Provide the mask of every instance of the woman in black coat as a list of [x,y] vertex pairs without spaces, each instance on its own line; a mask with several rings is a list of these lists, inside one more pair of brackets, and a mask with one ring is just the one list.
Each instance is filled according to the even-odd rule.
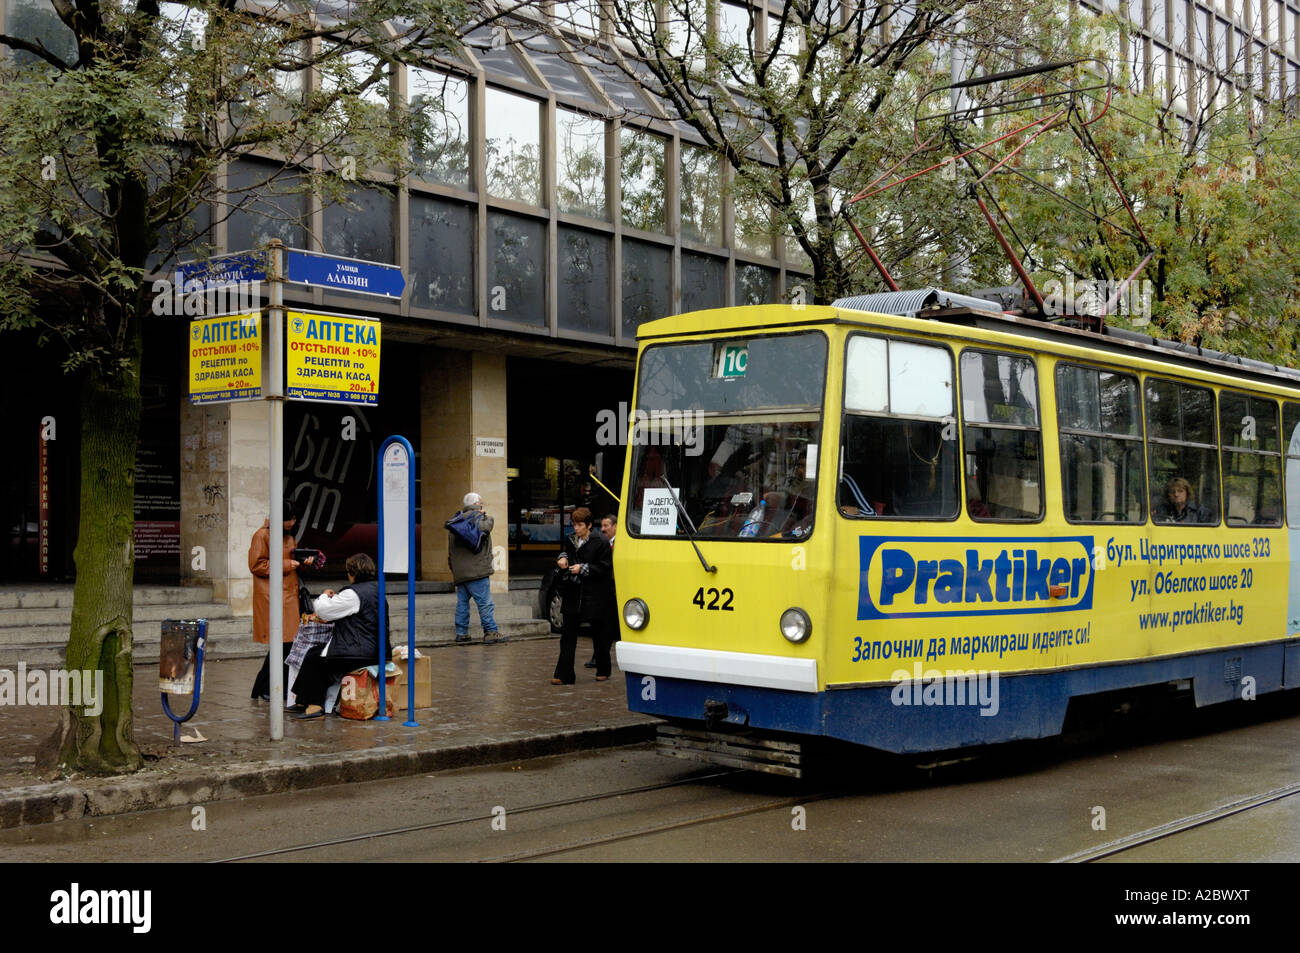
[[[348,557],[345,567],[350,584],[336,594],[328,591],[316,600],[314,620],[334,623],[329,643],[308,649],[293,688],[300,710],[294,714],[297,719],[322,718],[324,701],[329,687],[335,679],[356,669],[379,663],[380,647],[378,569],[369,555],[362,553]],[[391,614],[385,605],[383,663],[391,659]]]
[[563,551],[557,559],[557,567],[568,574],[563,583],[563,630],[560,653],[551,682],[556,685],[576,683],[575,666],[576,643],[580,627],[587,627],[593,640],[597,681],[606,681],[612,673],[609,648],[617,621],[611,547],[599,532],[593,532],[592,514],[588,508],[579,507],[571,514],[575,533],[564,540]]

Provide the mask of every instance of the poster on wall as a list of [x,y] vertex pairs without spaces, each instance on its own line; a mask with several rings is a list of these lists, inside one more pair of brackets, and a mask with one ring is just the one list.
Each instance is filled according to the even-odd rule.
[[39,435],[38,466],[38,567],[40,576],[46,576],[49,572],[50,533],[50,468],[48,443],[45,437],[45,423],[42,421]]
[[139,442],[136,454],[133,539],[136,577],[173,580],[179,575],[181,502],[180,497],[180,444],[177,423],[167,404],[171,389],[159,381],[146,379],[142,388],[144,401]]
[[[396,410],[385,413],[376,408],[348,407],[314,403],[288,402],[285,417],[285,499],[293,501],[301,514],[297,537],[300,546],[324,551],[328,565],[342,566],[347,557],[362,551],[375,558],[378,554],[377,483],[376,453],[385,436],[395,432],[418,434],[418,417],[413,421],[402,417]],[[417,517],[417,571],[419,564],[420,521]],[[410,416],[419,405],[409,401],[403,405]]]

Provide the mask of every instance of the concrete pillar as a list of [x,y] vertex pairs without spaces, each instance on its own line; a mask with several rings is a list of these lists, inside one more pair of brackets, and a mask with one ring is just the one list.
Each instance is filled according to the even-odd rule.
[[269,477],[268,409],[265,401],[249,401],[229,404],[227,521],[228,527],[227,554],[228,570],[227,597],[234,612],[239,615],[252,615],[252,577],[248,567],[247,556],[253,533],[266,521],[269,511]]
[[186,398],[181,405],[181,522],[180,537],[181,559],[181,582],[186,585],[212,585],[214,600],[225,601],[228,597],[229,544],[228,539],[228,509],[230,489],[228,475],[230,406],[225,404],[193,405]]
[[429,348],[423,352],[421,364],[421,466],[422,562],[424,579],[451,582],[447,554],[448,536],[441,524],[460,508],[464,494],[473,490],[483,497],[486,510],[496,520],[493,535],[495,571],[491,579],[492,592],[505,592],[508,588],[508,504],[505,456],[486,456],[476,445],[476,438],[492,438],[504,444],[507,428],[505,355]]

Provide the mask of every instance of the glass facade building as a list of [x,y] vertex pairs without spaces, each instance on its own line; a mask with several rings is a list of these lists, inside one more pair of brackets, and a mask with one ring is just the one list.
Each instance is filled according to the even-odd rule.
[[1125,83],[1136,89],[1164,88],[1167,100],[1185,115],[1202,108],[1210,97],[1249,92],[1259,102],[1292,102],[1300,89],[1300,6],[1283,0],[1216,0],[1210,4],[1191,0],[1097,0],[1080,6],[1095,13],[1117,13],[1126,23],[1121,39],[1122,49],[1111,51],[1126,67]]
[[[810,265],[770,211],[733,192],[730,169],[663,102],[583,48],[597,34],[617,42],[594,0],[534,3],[465,36],[459,52],[389,71],[369,100],[404,102],[419,115],[421,135],[410,156],[415,171],[401,178],[359,169],[342,205],[303,190],[302,172],[264,155],[248,154],[217,172],[226,199],[197,212],[212,251],[237,251],[278,238],[284,245],[401,265],[408,290],[399,302],[296,288],[286,293],[289,306],[361,314],[383,321],[385,346],[380,408],[355,412],[365,445],[351,449],[337,438],[347,410],[321,405],[291,406],[286,441],[287,494],[306,510],[304,542],[324,548],[368,545],[375,518],[373,473],[359,462],[389,433],[406,433],[420,454],[421,508],[432,513],[421,547],[424,578],[446,578],[441,522],[471,488],[485,496],[501,527],[495,535],[515,570],[546,562],[575,504],[603,513],[618,506],[597,485],[619,486],[623,449],[598,440],[599,422],[630,400],[636,329],[647,320],[707,308],[783,301],[810,282]],[[264,516],[264,490],[245,472],[266,466],[256,442],[261,404],[192,408],[174,355],[184,349],[184,328],[175,322],[152,325],[146,334],[146,422],[142,453],[158,479],[136,518],[157,528],[154,564],[158,578],[212,584],[219,597],[244,605],[240,550]],[[1118,14],[1126,21],[1113,56],[1135,88],[1163,85],[1170,102],[1185,114],[1214,94],[1216,76],[1262,101],[1292,101],[1300,87],[1300,8],[1285,0],[1099,0],[1074,6],[1079,13]],[[62,429],[48,480],[29,440],[3,487],[6,576],[34,576],[31,533],[37,498],[47,490],[57,495],[51,578],[71,574],[77,497],[75,428]],[[773,39],[782,3],[691,5],[736,43]],[[47,350],[9,397],[31,409],[31,427],[52,406],[63,417],[77,412],[58,376],[58,358]],[[46,0],[0,0],[0,29],[65,50],[67,36]],[[309,70],[280,84],[287,102],[299,100],[328,81]],[[478,455],[485,438],[506,441],[505,458]],[[187,556],[197,544],[208,548],[208,569],[198,573]],[[355,55],[344,62],[353,75],[368,74],[374,65]],[[187,8],[163,2],[164,16],[184,18]],[[686,50],[684,34],[669,24],[672,45]],[[787,33],[781,47],[793,53],[799,40]]]
[[[395,313],[414,319],[633,348],[635,328],[642,321],[699,308],[780,301],[796,286],[809,282],[806,263],[784,259],[768,214],[732,200],[723,162],[641,89],[582,51],[578,33],[567,42],[545,31],[540,4],[534,21],[524,17],[467,34],[460,54],[395,72],[391,93],[421,112],[427,124],[412,176],[351,192],[349,206],[315,204],[298,194],[272,209],[251,208],[212,230],[214,246],[239,251],[269,237],[337,254],[400,264],[411,290]],[[580,5],[552,12],[568,28],[590,26]],[[258,159],[235,162],[227,173],[231,182],[246,183]],[[299,224],[280,206],[304,202]]]

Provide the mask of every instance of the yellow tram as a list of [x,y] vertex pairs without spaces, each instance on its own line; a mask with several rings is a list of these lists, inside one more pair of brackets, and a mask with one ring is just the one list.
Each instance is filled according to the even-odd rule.
[[684,314],[643,325],[615,568],[623,634],[617,650],[631,709],[667,719],[672,744],[709,759],[796,774],[801,740],[821,736],[895,752],[940,750],[1059,734],[1071,699],[1165,683],[1192,690],[1198,706],[1300,686],[1300,579],[1288,556],[1300,523],[1300,372],[1111,329],[1096,333],[1003,314],[990,303],[929,291],[874,295],[818,307],[759,306]]

